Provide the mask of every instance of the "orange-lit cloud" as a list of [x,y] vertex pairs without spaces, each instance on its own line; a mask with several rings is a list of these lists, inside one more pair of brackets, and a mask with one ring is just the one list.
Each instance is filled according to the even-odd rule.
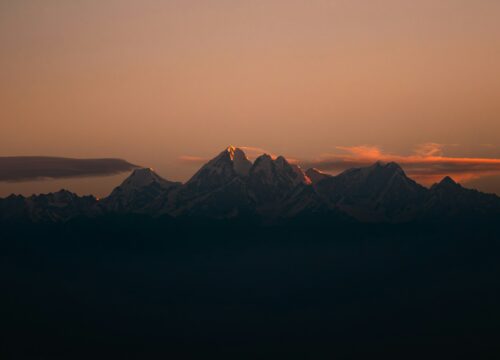
[[450,157],[443,155],[443,145],[435,143],[427,143],[418,146],[412,155],[399,155],[383,152],[379,147],[370,146],[336,147],[344,153],[336,154],[326,154],[313,161],[301,161],[302,167],[314,167],[324,171],[335,173],[342,171],[349,168],[367,166],[378,160],[386,162],[393,161],[401,165],[409,176],[422,183],[428,185],[438,181],[445,176],[452,176],[456,181],[464,182],[486,176],[495,175],[500,174],[500,159],[488,158]]
[[442,156],[443,154],[443,146],[442,144],[434,143],[424,143],[426,144],[421,144],[415,149],[415,153],[418,155],[425,156]]
[[[398,155],[385,152],[380,147],[367,145],[353,146],[336,146],[340,153],[330,154],[325,154],[313,160],[303,160],[287,157],[288,162],[300,165],[304,169],[313,167],[326,172],[337,173],[350,168],[368,166],[377,161],[390,162],[395,162],[402,166],[406,173],[415,180],[426,185],[431,185],[446,176],[450,176],[459,182],[465,182],[487,176],[500,174],[500,159],[490,158],[449,157],[443,154],[444,145],[437,143],[425,143],[417,146],[412,155]],[[276,159],[277,155],[259,147],[243,146],[238,146],[252,160],[264,153],[268,154]],[[209,161],[209,157],[191,156],[186,155],[179,158],[179,162],[200,166]]]

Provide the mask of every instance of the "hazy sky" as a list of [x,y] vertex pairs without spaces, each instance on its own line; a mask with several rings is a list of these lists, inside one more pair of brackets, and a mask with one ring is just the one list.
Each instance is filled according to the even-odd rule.
[[[28,155],[123,158],[135,164],[154,167],[161,175],[173,180],[185,180],[199,165],[179,159],[184,156],[211,157],[230,144],[262,148],[270,152],[309,162],[361,146],[396,156],[414,156],[424,144],[432,143],[439,146],[439,156],[466,158],[500,158],[500,0],[306,0],[302,1],[174,0],[170,1],[136,0],[43,0],[0,0],[0,156]],[[493,189],[498,180],[483,181],[481,186]]]

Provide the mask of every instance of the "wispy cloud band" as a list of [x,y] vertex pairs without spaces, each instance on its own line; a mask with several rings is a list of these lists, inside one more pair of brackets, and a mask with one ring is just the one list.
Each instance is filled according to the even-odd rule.
[[[416,147],[412,155],[401,155],[384,152],[380,147],[367,145],[355,146],[337,146],[338,153],[325,154],[315,159],[287,159],[292,162],[298,164],[304,168],[314,167],[325,172],[337,173],[350,168],[368,166],[377,161],[390,162],[395,162],[401,165],[409,176],[422,183],[428,185],[438,181],[445,176],[451,176],[457,181],[465,182],[487,176],[500,174],[500,159],[494,158],[462,157],[455,157],[445,156],[443,152],[445,145],[437,143],[424,143]],[[240,146],[247,154],[250,159],[254,159],[263,152],[275,157],[273,153],[257,147]],[[181,156],[179,161],[186,163],[201,165],[207,162],[210,158],[194,156]]]
[[[454,144],[425,143],[417,146],[411,155],[401,155],[384,152],[380,147],[367,145],[355,146],[337,146],[338,153],[324,154],[315,159],[292,159],[286,156],[290,162],[298,164],[305,169],[313,167],[326,172],[337,173],[350,168],[368,166],[377,161],[390,162],[395,162],[401,165],[408,175],[423,184],[429,185],[447,176],[453,177],[456,181],[465,182],[487,176],[500,174],[500,159],[494,158],[462,157],[452,157],[444,155],[444,148],[458,145]],[[200,166],[210,160],[208,157],[190,156],[180,156],[179,162]],[[250,159],[254,159],[261,154],[266,153],[276,157],[273,153],[258,147],[238,146],[245,151]]]
[[0,157],[0,181],[24,181],[48,178],[67,178],[112,175],[131,170],[137,166],[121,159],[103,158],[105,159],[79,159],[55,157],[27,156],[21,156],[19,157]]
[[464,182],[486,176],[500,174],[500,159],[491,158],[461,157],[451,157],[443,155],[443,145],[434,143],[429,143],[418,146],[414,153],[406,156],[387,153],[383,152],[380,148],[373,146],[338,147],[336,148],[342,152],[338,154],[326,154],[315,160],[301,162],[302,167],[315,167],[323,171],[332,172],[338,172],[349,168],[367,166],[377,161],[391,162],[392,161],[401,165],[408,174],[416,180],[425,184],[430,184],[435,182],[446,176],[452,176],[455,180]]

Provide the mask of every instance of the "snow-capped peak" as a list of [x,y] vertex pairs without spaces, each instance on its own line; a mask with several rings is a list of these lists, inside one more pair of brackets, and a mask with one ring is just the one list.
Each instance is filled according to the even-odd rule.
[[204,165],[193,177],[189,182],[198,179],[200,175],[209,173],[216,174],[221,174],[225,173],[229,174],[234,172],[238,175],[244,176],[248,175],[248,172],[252,165],[252,164],[248,159],[245,153],[240,149],[233,146],[229,146],[217,156]]
[[267,154],[263,154],[256,159],[251,171],[254,174],[259,174],[259,177],[268,182],[272,182],[277,180],[282,181],[285,179],[290,183],[297,185],[301,183],[308,184],[312,183],[299,166],[294,164],[290,164],[282,155],[273,160],[271,156]]
[[237,148],[233,148],[232,157],[234,170],[240,175],[243,176],[247,176],[252,165],[252,164],[245,154],[241,149]]
[[156,183],[165,188],[170,187],[173,183],[161,177],[150,168],[138,168],[140,169],[135,169],[132,173],[120,186],[122,189],[133,190],[142,188],[151,185],[152,183]]
[[225,150],[226,153],[229,154],[230,159],[233,160],[234,158],[234,154],[237,148],[231,145],[229,145]]
[[239,177],[245,177],[247,176],[252,165],[242,150],[233,146],[229,146],[217,156],[201,167],[187,183],[191,188],[198,189],[195,191],[206,191],[217,188]]

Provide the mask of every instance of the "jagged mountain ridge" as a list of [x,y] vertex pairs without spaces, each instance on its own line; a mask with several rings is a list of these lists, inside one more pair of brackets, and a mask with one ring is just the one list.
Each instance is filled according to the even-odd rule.
[[0,200],[0,221],[19,221],[42,222],[63,222],[79,216],[92,217],[102,215],[102,210],[97,206],[98,200],[93,196],[79,196],[64,189],[54,193],[43,194],[26,197],[19,195],[11,195],[8,197]]
[[394,162],[387,163],[377,162],[369,167],[349,169],[336,176],[324,178],[315,184],[316,191],[329,203],[361,220],[370,221],[389,221],[394,220],[401,221],[412,218],[418,212],[427,193],[427,189],[408,178],[402,168]]
[[164,196],[177,187],[181,186],[181,183],[168,181],[157,174],[150,168],[143,168],[141,169],[135,169],[129,177],[123,181],[121,185],[115,188],[109,196],[102,200],[100,204],[102,209],[106,211],[121,212],[127,212],[138,213],[145,212],[158,197]]
[[305,173],[306,175],[310,180],[312,184],[316,184],[320,181],[327,178],[332,177],[332,175],[330,175],[319,170],[315,168],[308,168]]
[[309,169],[305,172],[298,166],[289,162],[282,156],[273,159],[270,155],[262,154],[252,163],[241,149],[230,146],[204,165],[184,184],[165,180],[149,168],[137,169],[107,197],[99,201],[91,196],[81,197],[64,190],[57,193],[26,197],[12,195],[0,201],[0,220],[7,221],[20,219],[31,221],[65,221],[78,216],[95,217],[111,213],[133,213],[154,216],[168,215],[173,217],[188,216],[222,219],[250,216],[260,217],[268,220],[306,216],[319,216],[327,218],[350,218],[365,222],[393,222],[450,220],[456,218],[493,218],[500,215],[500,200],[498,196],[464,188],[448,177],[428,189],[409,178],[398,164],[377,162],[371,166],[347,170],[336,176],[325,174],[316,169]]
[[291,199],[298,187],[311,182],[299,167],[291,164],[283,157],[272,159],[270,155],[264,154],[258,157],[252,164],[241,149],[230,146],[206,164],[182,187],[169,197],[170,202],[166,205],[167,213],[176,216],[184,215],[203,216],[219,218],[236,217],[244,214],[272,216],[273,217],[290,215],[290,208],[286,205]]
[[431,187],[425,200],[424,208],[427,210],[421,215],[427,220],[440,221],[462,219],[475,219],[479,218],[486,219],[490,219],[497,222],[500,216],[499,203],[500,198],[494,194],[488,194],[480,192],[476,190],[465,188],[446,175],[439,183],[435,184]]

